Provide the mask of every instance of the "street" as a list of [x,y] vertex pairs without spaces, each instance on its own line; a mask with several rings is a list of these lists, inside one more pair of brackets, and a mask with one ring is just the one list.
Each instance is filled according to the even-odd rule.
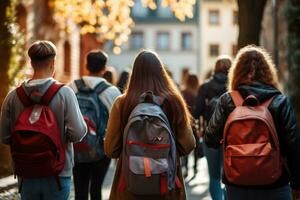
[[[210,200],[211,198],[208,191],[208,181],[209,181],[207,169],[207,164],[205,158],[201,158],[198,162],[198,175],[193,178],[193,159],[191,155],[189,158],[189,175],[186,179],[186,187],[188,200]],[[111,165],[109,170],[106,176],[103,189],[102,190],[103,199],[106,200],[108,199],[113,178],[114,174],[114,166],[115,166],[114,162],[111,162]],[[74,200],[74,193],[72,192],[70,200]]]
[[[209,179],[208,176],[206,159],[205,158],[201,158],[198,162],[198,173],[194,178],[193,175],[193,159],[190,155],[189,160],[189,175],[186,179],[186,184],[185,182],[186,187],[188,200],[210,200],[211,198],[208,191],[208,183]],[[114,169],[115,163],[111,161],[111,165],[105,179],[104,186],[102,190],[103,200],[107,200],[109,196],[111,184],[113,179],[114,173]],[[0,200],[18,200],[19,198],[17,192],[17,188],[16,187],[9,189],[10,190],[0,192]],[[72,187],[72,191],[70,196],[70,200],[74,200],[74,192]],[[13,176],[8,180],[14,181]],[[1,184],[1,180],[0,178],[0,182]]]

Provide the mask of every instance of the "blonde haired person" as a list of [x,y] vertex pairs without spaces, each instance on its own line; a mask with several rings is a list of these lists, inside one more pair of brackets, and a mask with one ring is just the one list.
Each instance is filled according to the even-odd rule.
[[[190,121],[190,117],[188,109],[180,93],[173,82],[168,75],[159,58],[156,53],[149,51],[143,51],[139,53],[134,62],[132,73],[130,77],[129,82],[124,94],[117,98],[114,104],[110,114],[104,146],[105,152],[108,157],[114,158],[118,158],[118,162],[109,200],[129,200],[134,199],[138,200],[151,199],[170,199],[174,200],[179,199],[186,199],[185,191],[185,187],[177,188],[162,196],[158,195],[135,195],[126,190],[124,191],[120,190],[118,186],[120,184],[122,164],[122,148],[124,129],[131,112],[139,102],[139,98],[144,92],[151,91],[157,96],[160,96],[165,98],[162,108],[166,115],[170,123],[173,132],[175,136],[177,151],[177,155],[180,156],[186,155],[194,149],[195,145],[195,140],[193,136]],[[182,184],[183,182],[180,166],[177,166],[177,174]]]
[[[250,95],[254,95],[260,103],[265,102],[274,96],[274,98],[268,108],[274,120],[276,131],[278,135],[281,153],[282,157],[287,159],[287,165],[291,173],[290,176],[286,166],[282,166],[282,175],[274,182],[267,185],[262,185],[258,182],[257,185],[240,185],[232,184],[224,175],[223,180],[226,186],[227,195],[229,200],[251,199],[260,200],[270,199],[283,200],[291,200],[292,198],[290,186],[293,189],[294,199],[299,199],[300,179],[300,159],[300,142],[299,133],[297,128],[295,115],[291,104],[288,98],[280,92],[276,69],[268,53],[262,48],[255,46],[246,46],[239,51],[233,66],[230,70],[229,77],[229,90],[237,90],[244,99]],[[229,115],[234,110],[235,106],[229,93],[225,93],[220,98],[218,102],[214,113],[205,132],[204,140],[209,147],[216,148],[220,148],[223,135],[224,126]]]

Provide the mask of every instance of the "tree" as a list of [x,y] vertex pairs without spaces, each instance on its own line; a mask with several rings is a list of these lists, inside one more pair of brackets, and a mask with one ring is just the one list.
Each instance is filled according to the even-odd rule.
[[[0,104],[1,106],[5,97],[8,92],[10,83],[9,80],[9,74],[8,74],[11,55],[11,46],[9,38],[11,37],[11,33],[9,30],[8,24],[10,21],[10,17],[8,11],[8,9],[11,5],[11,0],[2,0],[0,4],[0,47],[1,45],[0,52],[0,72],[1,76],[0,93]],[[8,151],[9,151],[8,147],[4,146],[5,145],[0,145],[0,173],[2,174],[6,174],[10,172],[10,157]]]
[[267,0],[237,0],[239,12],[238,16],[239,22],[239,28],[238,45],[238,49],[239,49],[249,44],[254,44],[259,45],[259,41],[261,28],[261,24],[263,16],[264,10]]
[[300,92],[300,17],[299,19],[300,13],[300,4],[299,0],[288,0],[286,10],[286,17],[288,25],[288,36],[287,40],[288,46],[288,51],[287,56],[288,54],[289,77],[290,75],[289,82],[289,87],[288,91],[295,109],[297,115],[298,121],[298,126],[300,122],[300,104],[299,100]]

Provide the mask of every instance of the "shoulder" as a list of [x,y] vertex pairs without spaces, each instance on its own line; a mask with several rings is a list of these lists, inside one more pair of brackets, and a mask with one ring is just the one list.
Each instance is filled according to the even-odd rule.
[[58,92],[59,95],[65,99],[72,98],[72,100],[75,96],[74,90],[69,86],[67,85],[63,85]]
[[5,105],[11,105],[12,102],[16,100],[17,94],[16,89],[14,89],[10,91],[9,92],[5,98],[3,102],[3,108],[4,106]]
[[[121,93],[119,89],[115,86],[113,85],[111,85],[104,91],[111,94],[116,94],[117,96],[121,95]],[[107,84],[109,84],[108,82]]]

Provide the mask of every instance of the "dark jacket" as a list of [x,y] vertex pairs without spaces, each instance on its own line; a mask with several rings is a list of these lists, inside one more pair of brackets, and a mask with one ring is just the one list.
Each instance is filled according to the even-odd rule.
[[[264,102],[273,96],[276,96],[268,108],[273,117],[279,140],[282,157],[287,159],[288,168],[291,174],[289,175],[287,168],[283,166],[283,171],[281,177],[276,181],[270,185],[258,186],[251,186],[251,188],[260,188],[264,189],[281,187],[291,181],[291,187],[295,189],[300,189],[300,139],[296,123],[295,115],[289,99],[276,89],[270,86],[259,83],[254,83],[251,85],[241,85],[238,89],[242,96],[244,98],[250,95],[256,96],[260,102]],[[223,131],[228,115],[234,110],[235,106],[229,93],[225,93],[220,98],[216,107],[215,113],[212,116],[205,133],[204,140],[209,147],[217,148],[220,146],[220,142],[223,136]],[[233,185],[226,180],[226,177],[222,177],[225,184]]]
[[192,114],[195,119],[197,119],[201,116],[203,116],[205,120],[209,120],[211,114],[209,112],[208,114],[207,105],[207,101],[211,100],[212,98],[220,96],[228,90],[226,90],[227,74],[223,73],[219,73],[212,76],[212,77],[207,80],[200,86],[195,104],[195,108]]

